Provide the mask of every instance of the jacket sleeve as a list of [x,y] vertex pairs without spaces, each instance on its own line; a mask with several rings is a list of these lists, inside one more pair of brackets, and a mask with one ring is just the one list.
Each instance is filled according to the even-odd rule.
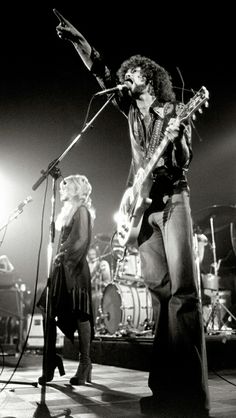
[[[114,72],[106,65],[100,53],[92,46],[91,57],[92,63],[91,71],[94,76],[102,89],[107,89],[112,88],[118,84],[119,82],[118,78]],[[120,91],[116,92],[112,101],[113,105],[116,107],[127,117],[129,109],[131,102],[131,98],[126,90],[124,91]]]
[[191,140],[192,132],[191,125],[189,124],[181,124],[180,127],[179,135],[174,142],[172,157],[173,165],[182,169],[187,170],[189,166],[192,159],[192,147]]
[[72,225],[71,230],[66,240],[61,244],[60,248],[60,252],[64,253],[64,260],[66,263],[69,262],[76,263],[80,261],[82,257],[84,257],[89,242],[90,232],[90,215],[86,207],[82,206],[76,211],[73,217]]

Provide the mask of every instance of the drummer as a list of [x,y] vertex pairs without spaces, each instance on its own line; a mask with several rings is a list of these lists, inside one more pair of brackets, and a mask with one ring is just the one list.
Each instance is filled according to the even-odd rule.
[[87,257],[88,265],[90,270],[91,278],[92,292],[93,312],[95,323],[97,317],[99,314],[99,310],[101,303],[103,292],[106,286],[110,283],[111,279],[111,272],[109,263],[104,259],[100,256],[99,251],[96,247],[92,246],[88,249]]
[[0,288],[9,288],[15,285],[16,279],[16,275],[14,266],[12,264],[9,259],[7,255],[1,255],[0,258]]
[[98,251],[95,246],[94,248],[92,245],[88,251],[87,258],[91,276],[92,289],[96,290],[97,292],[100,285],[103,291],[104,287],[111,281],[111,274],[110,267],[109,263],[100,256],[98,255]]

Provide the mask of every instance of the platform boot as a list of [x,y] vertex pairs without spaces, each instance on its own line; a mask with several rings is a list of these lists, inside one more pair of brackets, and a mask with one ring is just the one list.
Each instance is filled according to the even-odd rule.
[[81,321],[77,320],[78,325],[79,347],[79,365],[75,374],[70,380],[70,385],[82,385],[87,382],[91,383],[91,376],[92,366],[90,357],[91,335],[91,325],[89,320],[85,321]]

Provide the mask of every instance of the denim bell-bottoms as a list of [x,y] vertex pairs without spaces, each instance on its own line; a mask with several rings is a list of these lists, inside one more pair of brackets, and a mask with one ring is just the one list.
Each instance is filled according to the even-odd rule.
[[153,232],[149,239],[140,246],[141,267],[144,280],[152,296],[155,327],[155,332],[148,384],[154,395],[169,402],[188,402],[193,406],[209,408],[208,375],[204,330],[203,325],[196,265],[193,249],[193,232],[189,198],[189,192],[184,190],[166,198],[166,202],[163,210],[149,214],[148,222],[153,227]]

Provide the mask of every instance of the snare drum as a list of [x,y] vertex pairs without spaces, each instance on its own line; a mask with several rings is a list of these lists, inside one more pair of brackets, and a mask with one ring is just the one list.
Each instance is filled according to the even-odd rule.
[[120,325],[130,325],[136,329],[146,321],[152,321],[153,315],[152,301],[150,291],[145,287],[139,287],[116,283],[111,283],[105,288],[102,300],[102,310],[104,318],[104,323],[107,330],[110,334],[114,334],[118,330]]

